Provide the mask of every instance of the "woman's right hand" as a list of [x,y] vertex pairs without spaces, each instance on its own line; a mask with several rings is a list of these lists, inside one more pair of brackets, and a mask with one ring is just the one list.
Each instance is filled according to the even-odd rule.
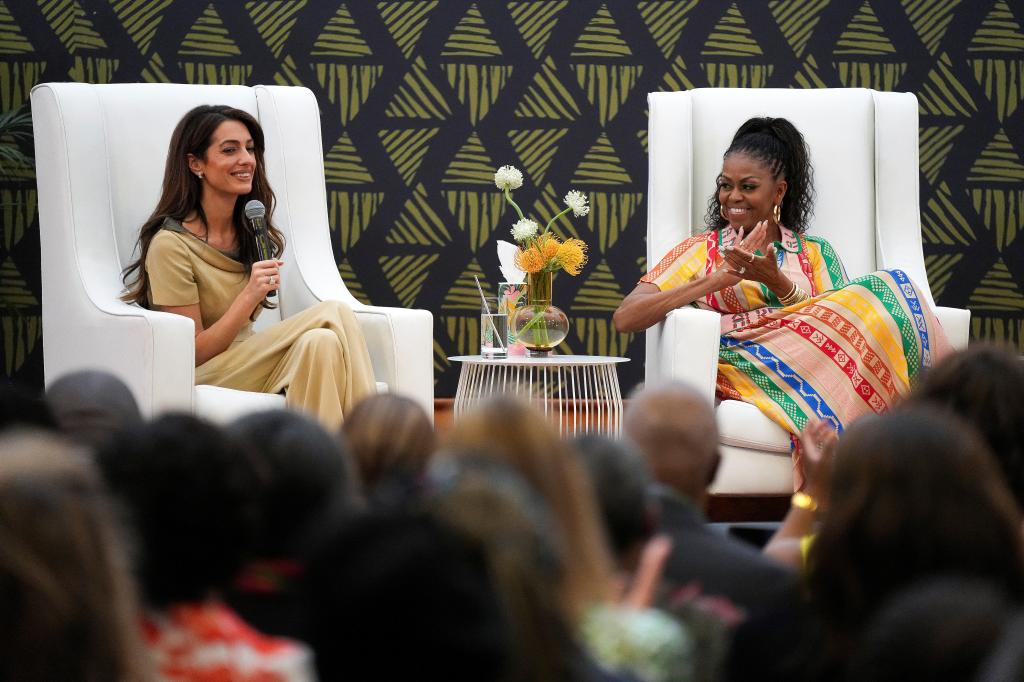
[[265,299],[268,293],[277,290],[280,284],[279,268],[285,263],[281,260],[272,259],[256,262],[252,265],[250,277],[244,291],[257,304]]

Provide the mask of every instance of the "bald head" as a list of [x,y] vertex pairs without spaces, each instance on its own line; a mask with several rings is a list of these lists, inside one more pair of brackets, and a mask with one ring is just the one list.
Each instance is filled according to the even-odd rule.
[[698,501],[702,500],[718,465],[718,435],[712,406],[700,393],[682,383],[670,383],[642,390],[632,397],[625,415],[624,427],[626,436],[641,450],[658,481]]

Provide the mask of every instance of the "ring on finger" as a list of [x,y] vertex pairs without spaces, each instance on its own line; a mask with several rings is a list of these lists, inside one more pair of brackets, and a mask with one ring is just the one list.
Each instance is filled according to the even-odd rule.
[[754,254],[752,253],[750,253],[748,262],[751,263],[753,263],[755,258]]
[[745,265],[744,267],[740,267],[738,271],[736,271],[740,274],[744,274],[746,270]]

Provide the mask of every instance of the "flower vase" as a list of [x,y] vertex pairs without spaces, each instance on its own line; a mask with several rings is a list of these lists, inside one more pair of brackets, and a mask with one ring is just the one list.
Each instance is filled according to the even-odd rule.
[[526,347],[531,357],[540,357],[552,355],[553,349],[567,337],[569,326],[568,318],[562,310],[552,305],[552,272],[539,272],[527,274],[528,287],[527,303],[516,311],[512,320],[512,327],[518,341]]

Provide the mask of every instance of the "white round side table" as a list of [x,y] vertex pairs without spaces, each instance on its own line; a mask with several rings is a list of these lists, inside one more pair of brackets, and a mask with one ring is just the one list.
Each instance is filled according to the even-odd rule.
[[629,358],[579,355],[559,355],[535,358],[525,357],[492,358],[474,355],[449,357],[449,361],[460,362],[462,366],[454,403],[454,416],[456,420],[476,404],[492,396],[511,395],[527,400],[553,420],[562,436],[569,437],[590,432],[599,432],[614,436],[621,435],[623,403],[615,365],[628,362]]

